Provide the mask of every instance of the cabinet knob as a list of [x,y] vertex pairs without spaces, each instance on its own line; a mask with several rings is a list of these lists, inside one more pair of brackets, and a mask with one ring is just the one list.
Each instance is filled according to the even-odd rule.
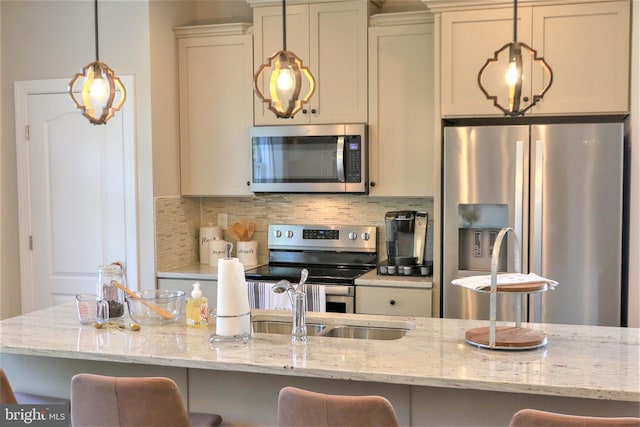
[[370,187],[374,187],[376,186],[376,182],[372,181],[370,183]]
[[393,299],[392,299],[389,301],[390,305],[395,305],[396,303],[397,302]]
[[316,114],[317,112],[317,110],[316,109],[312,109],[311,112],[312,114]]
[[302,109],[302,113],[305,114],[309,113],[308,112],[307,109]]
[[529,98],[530,97],[527,96],[523,97],[523,101],[526,102],[530,101],[529,100]]
[[247,181],[246,184],[248,186],[250,186],[250,181]]

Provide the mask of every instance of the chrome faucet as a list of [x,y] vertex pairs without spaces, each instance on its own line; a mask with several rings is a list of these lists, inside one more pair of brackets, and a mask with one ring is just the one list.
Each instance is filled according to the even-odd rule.
[[307,337],[306,318],[306,306],[307,302],[306,291],[306,287],[305,283],[308,276],[308,269],[302,269],[300,281],[297,285],[292,285],[288,280],[281,280],[272,286],[272,292],[279,293],[287,292],[291,302],[293,319],[292,322],[292,340],[297,341],[306,341]]

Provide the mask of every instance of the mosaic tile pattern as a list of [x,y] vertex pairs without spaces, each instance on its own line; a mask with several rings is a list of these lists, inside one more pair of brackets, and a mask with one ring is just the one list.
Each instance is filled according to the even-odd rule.
[[155,222],[156,272],[160,269],[169,269],[192,263],[198,262],[199,252],[198,239],[200,220],[201,200],[197,198],[185,198],[176,196],[174,197],[160,197],[155,199]]
[[[429,198],[372,198],[368,196],[348,195],[275,195],[269,194],[246,198],[188,198],[172,197],[156,199],[156,268],[163,271],[178,266],[198,262],[198,230],[200,225],[217,224],[217,215],[225,212],[228,216],[228,225],[245,219],[256,224],[256,231],[253,239],[258,241],[258,259],[260,263],[266,262],[268,257],[267,242],[267,225],[274,223],[341,224],[374,225],[378,227],[378,243],[379,251],[383,256],[384,240],[384,213],[394,210],[410,210],[427,211],[431,217],[433,213],[433,200]],[[171,254],[179,248],[180,253],[176,253],[173,260]],[[226,239],[232,240],[229,236],[225,234]]]

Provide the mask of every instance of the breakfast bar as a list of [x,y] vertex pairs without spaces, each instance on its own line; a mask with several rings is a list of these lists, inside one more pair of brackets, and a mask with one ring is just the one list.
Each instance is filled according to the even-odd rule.
[[[384,395],[391,401],[403,425],[507,425],[511,415],[521,408],[529,407],[560,412],[607,416],[640,416],[640,329],[546,324],[527,324],[529,328],[546,332],[549,344],[536,350],[512,351],[482,349],[464,342],[465,331],[488,323],[483,321],[324,313],[308,313],[307,322],[324,325],[329,329],[341,325],[406,329],[405,335],[395,339],[362,339],[327,336],[309,336],[306,342],[293,343],[287,333],[256,333],[248,342],[210,343],[209,338],[215,331],[215,322],[211,320],[209,328],[187,328],[181,318],[176,323],[159,326],[144,326],[138,331],[108,327],[97,329],[90,325],[79,325],[73,304],[64,304],[0,321],[0,361],[16,390],[68,398],[70,377],[78,371],[127,376],[162,375],[176,380],[191,411],[221,413],[225,425],[272,425],[276,424],[277,394],[282,386],[291,385],[328,393]],[[291,321],[291,313],[257,310],[251,313],[253,321]]]

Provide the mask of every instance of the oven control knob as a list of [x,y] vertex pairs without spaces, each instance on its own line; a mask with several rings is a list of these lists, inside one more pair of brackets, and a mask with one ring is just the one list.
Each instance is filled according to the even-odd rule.
[[351,240],[356,240],[357,238],[357,233],[355,232],[351,232],[348,234],[348,238]]
[[370,237],[370,234],[365,232],[361,234],[361,239],[364,241],[368,241]]
[[275,230],[273,234],[275,236],[273,237],[280,238],[282,236],[282,232],[279,230]]
[[286,237],[288,238],[292,238],[294,235],[294,234],[292,230],[288,230],[286,233]]

